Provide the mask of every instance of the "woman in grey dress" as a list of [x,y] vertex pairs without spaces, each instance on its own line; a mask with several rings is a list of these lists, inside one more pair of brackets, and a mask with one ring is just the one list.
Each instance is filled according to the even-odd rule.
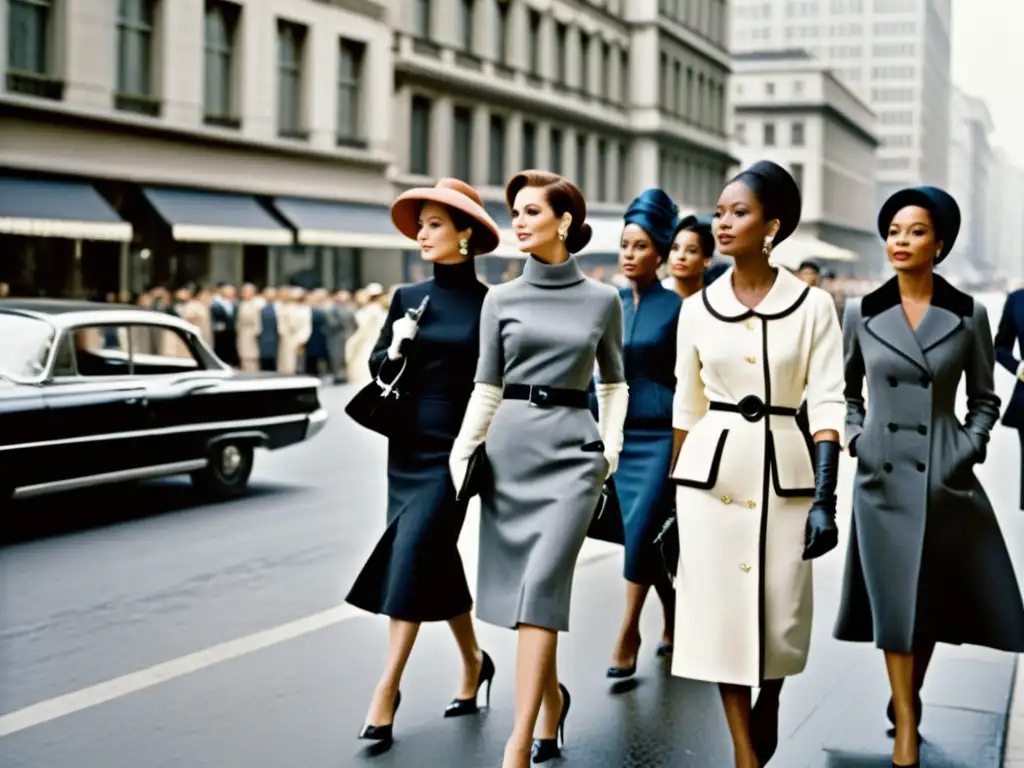
[[[623,310],[616,289],[586,278],[572,255],[584,247],[591,235],[582,194],[572,183],[548,172],[525,171],[512,178],[505,192],[521,250],[529,254],[521,277],[488,291],[481,313],[480,350],[475,387],[450,459],[455,488],[461,488],[471,454],[486,439],[486,452],[493,471],[493,485],[483,493],[476,615],[485,622],[518,630],[515,726],[505,750],[503,768],[521,768],[529,764],[557,757],[569,701],[568,691],[559,683],[555,662],[558,632],[568,630],[573,571],[606,478],[614,471],[622,445],[628,394],[622,363]],[[600,371],[598,424],[591,415],[587,391],[596,359]],[[544,716],[533,740],[542,703]]]
[[[922,714],[920,692],[936,642],[973,644],[1013,652],[1024,652],[1024,611],[1016,578],[992,506],[973,469],[984,461],[991,428],[999,417],[999,400],[993,388],[994,348],[985,307],[932,272],[951,251],[961,223],[956,201],[940,189],[921,186],[896,193],[882,206],[877,223],[896,276],[877,290],[848,305],[844,324],[848,446],[857,461],[851,532],[841,606],[834,635],[840,640],[874,642],[884,653],[892,694],[888,715],[896,727],[893,766],[917,766],[918,754],[917,730]],[[968,416],[961,424],[954,407],[960,378],[965,378]],[[861,389],[867,379],[867,404]]]

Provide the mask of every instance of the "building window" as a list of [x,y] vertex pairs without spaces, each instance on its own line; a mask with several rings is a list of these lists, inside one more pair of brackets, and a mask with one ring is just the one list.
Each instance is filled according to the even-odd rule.
[[586,135],[581,134],[577,134],[575,143],[576,155],[576,177],[575,182],[579,189],[585,193],[588,187],[587,180],[587,146],[588,144]]
[[774,96],[775,92],[775,84],[772,82],[765,82],[765,94],[768,96]]
[[411,106],[410,145],[410,171],[415,174],[426,175],[430,173],[429,153],[430,143],[430,128],[432,105],[429,99],[419,96],[413,96]]
[[542,22],[542,18],[540,13],[531,9],[529,13],[527,52],[528,65],[530,74],[537,76],[540,74],[540,41]]
[[471,183],[472,133],[472,114],[469,108],[462,107],[455,107],[454,112],[452,157],[453,161],[452,176]]
[[608,200],[608,167],[608,145],[606,139],[599,139],[597,143],[597,197],[598,201],[604,201]]
[[366,46],[363,42],[341,38],[339,48],[337,138],[339,144],[354,144],[362,146],[361,135],[361,87]]
[[555,63],[556,67],[555,76],[555,81],[560,84],[565,84],[567,79],[567,71],[568,67],[567,56],[567,39],[568,29],[566,25],[561,23],[556,23],[555,30]]
[[494,39],[494,43],[496,46],[496,59],[499,64],[507,65],[508,59],[509,15],[510,9],[508,0],[499,0],[494,16],[495,20]]
[[536,140],[537,136],[536,125],[528,122],[523,124],[522,143],[522,167],[526,169],[536,168],[537,164]]
[[625,50],[620,51],[620,75],[618,97],[618,101],[625,106],[628,100],[630,80],[629,53]]
[[431,31],[432,13],[431,0],[414,0],[415,4],[414,12],[413,33],[417,38],[426,40],[431,38]]
[[662,111],[666,112],[670,111],[670,105],[669,64],[667,53],[661,53],[659,59],[660,89],[659,100]]
[[590,46],[591,41],[589,35],[581,32],[579,39],[579,60],[580,74],[579,83],[581,92],[586,93],[590,91]]
[[801,147],[805,145],[805,126],[803,122],[793,122],[791,126],[791,145],[797,147]]
[[302,109],[302,62],[306,31],[303,25],[278,20],[278,132],[281,137],[306,139],[308,134],[303,130]]
[[763,146],[775,146],[775,124],[771,122],[766,122],[763,126]]
[[474,29],[475,19],[475,0],[460,0],[461,9],[458,18],[459,27],[458,34],[458,41],[462,48],[466,52],[472,52],[473,48]]
[[684,107],[685,103],[684,101],[683,84],[682,63],[677,59],[673,63],[672,100],[672,112],[678,116],[683,116],[685,111]]
[[8,69],[23,73],[46,75],[50,68],[50,28],[52,9],[52,0],[9,0],[8,17]]
[[505,167],[506,132],[506,123],[503,117],[493,114],[490,119],[488,181],[490,185],[499,186],[504,185],[506,180]]
[[799,190],[803,193],[804,177],[804,165],[800,163],[792,163],[790,167],[791,174]]
[[617,199],[624,202],[627,198],[629,186],[629,180],[628,175],[629,171],[628,156],[628,148],[626,144],[620,144],[618,148]]
[[735,139],[738,144],[742,145],[746,144],[746,122],[735,122]]
[[610,44],[606,42],[602,42],[601,47],[600,83],[599,90],[603,97],[610,98],[611,94],[611,66],[612,50]]
[[550,134],[550,159],[549,164],[551,172],[560,175],[563,173],[563,156],[564,138],[561,129],[551,129]]
[[240,124],[235,115],[234,92],[234,50],[240,7],[223,0],[207,0],[205,12],[204,51],[204,122],[237,128]]
[[153,4],[153,0],[119,0],[118,13],[118,62],[116,108],[122,110],[152,115],[159,115],[159,104],[153,97]]

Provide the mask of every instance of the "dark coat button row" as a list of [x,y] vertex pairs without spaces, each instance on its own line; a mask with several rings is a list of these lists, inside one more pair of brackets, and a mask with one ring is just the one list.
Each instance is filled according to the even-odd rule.
[[[883,470],[887,473],[892,473],[894,469],[893,465],[887,461],[883,466]],[[916,468],[918,472],[923,473],[926,471],[926,465],[921,462],[916,463]]]
[[[929,377],[925,376],[919,380],[919,385],[923,388],[928,388],[931,382]],[[898,381],[895,376],[889,376],[888,381],[889,385],[894,388],[898,386]]]
[[[887,426],[888,430],[894,433],[900,429],[899,424],[889,422]],[[927,426],[922,424],[916,427],[917,432],[922,435],[926,435],[928,431]]]

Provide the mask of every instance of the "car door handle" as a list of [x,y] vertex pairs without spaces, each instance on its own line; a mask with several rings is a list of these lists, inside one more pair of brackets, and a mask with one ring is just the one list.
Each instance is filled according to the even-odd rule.
[[125,402],[126,404],[131,406],[140,405],[144,407],[148,405],[148,399],[145,397],[130,397]]

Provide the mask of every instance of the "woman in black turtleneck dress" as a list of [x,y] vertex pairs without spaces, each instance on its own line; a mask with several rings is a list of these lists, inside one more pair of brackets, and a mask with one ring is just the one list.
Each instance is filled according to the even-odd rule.
[[[494,677],[494,663],[478,646],[471,617],[472,600],[457,545],[467,506],[457,500],[447,464],[473,388],[479,345],[480,310],[488,288],[476,278],[473,255],[491,252],[499,243],[498,229],[472,187],[455,179],[441,179],[434,188],[411,189],[399,197],[392,209],[392,219],[399,231],[418,242],[424,259],[434,263],[434,278],[398,289],[370,359],[371,374],[390,382],[404,361],[403,389],[413,401],[408,429],[389,441],[387,527],[346,598],[351,605],[390,617],[388,660],[372,700],[361,738],[390,742],[394,716],[400,701],[400,679],[422,622],[448,621],[464,661],[460,689],[443,714],[449,717],[476,713],[478,689]],[[418,308],[426,295],[431,299],[418,325],[404,316],[408,310]]]

